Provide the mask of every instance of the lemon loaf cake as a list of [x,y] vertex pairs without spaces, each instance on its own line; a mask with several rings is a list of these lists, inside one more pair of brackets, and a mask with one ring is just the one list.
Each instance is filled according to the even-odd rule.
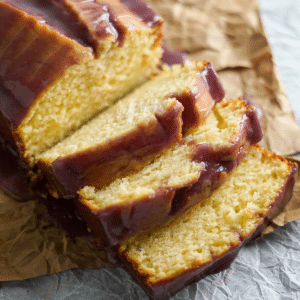
[[140,0],[129,1],[111,0],[104,1],[66,0],[2,0],[0,5],[0,112],[1,134],[8,140],[17,145],[20,153],[28,161],[37,154],[54,144],[94,115],[143,82],[157,69],[162,53],[161,44],[162,32],[161,34],[162,19],[150,9],[148,5]]
[[163,52],[162,57],[161,59],[162,63],[170,65],[178,64],[182,64],[188,60],[188,56],[185,52],[179,51],[177,51],[168,46],[166,42],[163,39],[162,42],[162,46]]
[[172,66],[172,68],[167,66],[156,76],[143,85],[139,87],[72,134],[48,150],[36,156],[36,161],[47,178],[49,190],[54,197],[75,198],[79,189],[87,185],[99,188],[119,177],[130,170],[138,168],[148,157],[181,140],[182,130],[197,126],[205,120],[215,104],[223,99],[224,92],[217,75],[211,64],[203,62]]
[[230,177],[212,196],[180,215],[174,218],[164,225],[123,241],[118,249],[118,255],[133,276],[142,286],[151,299],[159,300],[167,299],[185,286],[210,274],[216,273],[230,266],[242,245],[258,235],[276,214],[281,211],[291,197],[297,171],[297,165],[288,161],[257,146],[253,146],[247,156],[233,172]]
[[262,137],[261,128],[254,109],[241,99],[227,101],[225,99],[214,107],[213,111],[202,125],[194,129],[189,130],[181,142],[168,149],[153,159],[139,171],[133,172],[127,176],[116,180],[109,185],[101,189],[87,186],[79,191],[78,207],[83,216],[94,235],[99,237],[98,245],[114,245],[129,236],[165,222],[171,217],[187,209],[208,196],[223,183],[227,175],[240,161],[246,154],[251,144],[258,142]]

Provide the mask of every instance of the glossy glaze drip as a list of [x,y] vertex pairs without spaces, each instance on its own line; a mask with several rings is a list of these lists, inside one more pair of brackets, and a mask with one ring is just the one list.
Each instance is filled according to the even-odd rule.
[[[16,127],[21,124],[34,100],[52,83],[63,75],[68,68],[76,64],[81,64],[87,57],[92,58],[92,52],[95,57],[99,57],[99,43],[103,38],[110,37],[122,47],[126,28],[117,21],[118,14],[124,14],[127,8],[120,11],[111,9],[109,5],[104,2],[67,0],[62,1],[54,0],[41,1],[37,0],[6,0],[0,3],[0,36],[2,40],[1,48],[8,47],[6,51],[0,51],[0,74],[1,88],[10,91],[11,95],[7,95],[6,91],[1,91],[1,98],[12,99],[12,103],[2,104],[6,107],[2,111],[6,118]],[[85,49],[76,46],[75,40]],[[70,40],[64,38],[63,36],[70,38]]]
[[[211,65],[207,64],[203,71],[201,71],[194,83],[187,92],[179,94],[173,94],[166,96],[175,98],[183,105],[184,109],[183,114],[179,116],[179,108],[174,108],[162,116],[156,115],[158,123],[155,130],[150,133],[146,129],[138,128],[126,136],[122,137],[107,144],[96,146],[89,150],[83,151],[80,153],[56,159],[49,167],[50,171],[45,167],[45,173],[54,190],[62,197],[71,198],[75,196],[78,190],[86,185],[93,186],[99,188],[109,183],[113,179],[117,178],[126,171],[134,164],[141,165],[146,158],[162,150],[175,141],[179,141],[182,130],[182,126],[179,121],[183,120],[183,128],[195,127],[205,120],[215,104],[223,99],[224,91],[223,87],[219,85],[219,80],[215,71]],[[220,90],[214,93],[215,98],[209,93],[216,90],[215,83]],[[214,80],[206,81],[207,74]],[[43,168],[42,162],[40,167]]]
[[[191,87],[188,93],[187,92],[179,94],[175,93],[170,95],[170,97],[173,97],[183,104],[184,110],[182,116],[185,128],[199,126],[207,117],[213,108],[215,104],[223,100],[225,95],[225,91],[215,70],[211,64],[207,63],[206,65],[197,77],[195,84]],[[196,105],[197,109],[194,109]]]
[[87,29],[85,25],[86,24],[82,24],[76,15],[65,3],[65,1],[49,0],[3,0],[3,2],[11,5],[25,12],[28,16],[33,16],[38,23],[42,25],[48,25],[54,30],[58,31],[63,35],[69,38],[76,40],[80,44],[86,47],[92,46],[92,38]]
[[88,29],[91,36],[93,40],[94,51],[96,56],[99,56],[99,52],[97,48],[100,41],[105,38],[109,36],[113,38],[113,41],[118,42],[119,47],[123,45],[126,30],[125,26],[118,22],[117,18],[127,13],[121,8],[121,4],[118,1],[115,8],[112,3],[108,2],[102,2],[82,0],[63,0],[68,3],[69,7],[76,13],[78,17],[81,21]]
[[198,144],[195,142],[190,142],[195,151],[193,158],[194,161],[205,165],[205,169],[201,171],[199,179],[193,183],[189,183],[184,187],[180,189],[158,189],[155,194],[150,197],[139,200],[129,204],[126,203],[115,205],[106,209],[93,212],[93,215],[86,218],[90,223],[95,235],[98,235],[103,242],[101,246],[114,245],[130,236],[160,225],[164,223],[172,217],[186,210],[207,198],[227,179],[229,174],[241,161],[246,156],[251,145],[258,142],[262,137],[261,129],[256,114],[254,110],[249,109],[240,122],[240,130],[231,140],[230,146],[219,147],[218,150],[208,144]]
[[[0,79],[0,110],[2,113],[13,126],[17,126],[20,122],[25,116],[27,112],[28,108],[27,105],[30,103],[21,103],[16,99],[12,93],[5,88],[3,83]],[[29,90],[29,95],[31,94]]]
[[114,255],[115,248],[111,248],[109,257],[112,263],[125,267],[133,277],[143,288],[151,300],[163,300],[167,299],[185,287],[206,277],[206,276],[220,272],[230,267],[231,263],[233,262],[242,246],[247,244],[260,235],[263,230],[278,213],[282,211],[291,198],[293,193],[293,189],[298,170],[297,164],[294,164],[290,172],[269,208],[268,212],[263,216],[263,220],[256,225],[254,230],[245,238],[240,238],[240,241],[238,245],[225,252],[222,256],[214,256],[210,263],[196,267],[192,266],[182,273],[181,274],[177,274],[175,278],[164,280],[157,283],[153,286],[149,286],[132,268],[131,264],[122,256],[118,256]]
[[[5,3],[0,2],[0,70],[1,92],[2,99],[8,103],[0,105],[6,107],[3,113],[13,126],[18,126],[26,115],[30,106],[38,94],[44,90],[54,80],[62,75],[66,69],[72,65],[79,63],[85,57],[91,53],[90,48],[86,52],[78,51],[72,47],[72,45],[57,37],[57,33],[49,30],[46,26],[40,26],[34,19],[26,17],[25,13]],[[9,91],[10,95],[3,88]]]
[[107,22],[111,25],[107,26],[102,26],[97,23],[97,26],[96,35],[98,39],[102,39],[111,34],[114,36],[116,42],[118,42],[119,46],[122,46],[124,42],[125,33],[125,29],[118,23],[116,18],[112,10],[113,9],[110,9],[109,5],[106,4],[102,6],[106,16],[107,20]]
[[254,102],[250,97],[244,96],[241,98],[247,102],[247,104],[248,104],[254,107],[257,115],[258,120],[261,121],[262,117],[263,119],[264,114],[262,109],[261,106]]
[[[185,210],[192,206],[196,204],[189,198],[196,194],[198,199],[201,194],[203,199],[205,199],[224,182],[227,176],[237,165],[240,160],[239,156],[237,160],[221,161],[218,157],[219,153],[214,153],[209,145],[206,149],[205,145],[201,150],[203,158],[202,157],[202,162],[205,162],[205,170],[201,174],[199,179],[196,184],[195,184],[190,187],[181,189],[182,190],[177,191],[172,203],[172,207],[170,212],[170,216],[178,214],[180,211]],[[247,153],[241,152],[242,156],[246,156]],[[202,195],[205,190],[206,194]]]
[[147,26],[153,27],[160,23],[161,19],[159,15],[154,12],[151,8],[149,4],[144,1],[140,0],[120,0],[123,4],[127,6],[131,11],[138,15],[140,20],[146,24],[147,24]]
[[163,51],[163,55],[161,59],[161,62],[164,64],[172,65],[177,64],[183,64],[188,60],[188,56],[185,52],[179,51],[174,50],[169,47],[164,41],[162,45]]
[[209,89],[211,95],[216,102],[220,102],[225,96],[225,91],[221,82],[216,72],[211,64],[208,64],[207,67],[201,74],[206,82]]
[[259,114],[255,111],[257,110],[252,110],[247,113],[247,117],[252,125],[251,126],[249,129],[247,139],[253,144],[257,143],[263,138],[263,134],[261,126],[260,127]]
[[[192,196],[201,194],[203,190],[207,189],[207,184],[209,184],[208,192],[211,192],[218,188],[225,179],[224,175],[228,174],[246,157],[249,146],[257,143],[262,139],[263,135],[261,127],[255,110],[248,110],[241,125],[245,129],[235,138],[241,142],[232,147],[231,151],[238,151],[236,158],[233,160],[223,160],[224,157],[232,155],[227,148],[221,149],[217,152],[212,149],[209,145],[201,145],[194,156],[194,160],[200,163],[205,161],[205,171],[201,173],[200,177],[197,183],[188,188],[184,188],[176,192],[172,205],[172,209],[170,215],[178,214],[182,209],[186,209],[196,204],[193,200]],[[206,194],[202,197],[207,197],[211,194]],[[239,148],[235,147],[239,146]]]
[[[184,105],[185,109],[183,113],[183,120],[187,126],[195,126],[195,124],[200,125],[206,118],[212,109],[215,104],[222,101],[225,95],[225,91],[219,78],[217,73],[213,67],[209,62],[198,76],[194,86],[190,89],[190,93],[184,93],[180,95],[174,93],[172,96],[176,98],[180,102]],[[195,99],[197,99],[197,111],[192,105],[187,105],[187,104],[196,102]],[[192,98],[194,98],[193,102]],[[199,115],[201,116],[199,119]]]
[[118,177],[126,171],[133,169],[144,162],[148,158],[181,139],[182,123],[181,119],[182,109],[182,105],[177,105],[164,114],[156,116],[157,122],[156,127],[149,131],[142,126],[138,126],[134,131],[128,134],[80,153],[56,159],[50,166],[50,175],[47,169],[45,173],[50,183],[54,179],[54,183],[59,191],[60,196],[67,198],[71,198],[76,196],[78,191],[86,185],[91,185],[97,187],[101,187],[107,183]]
[[56,199],[48,195],[47,198],[40,198],[41,193],[45,194],[44,188],[45,190],[44,182],[39,182],[35,189],[30,186],[29,181],[27,170],[22,163],[17,151],[12,148],[5,140],[0,137],[0,188],[2,189],[16,200],[23,201],[38,199],[40,203],[46,206],[46,216],[49,221],[57,227],[63,229],[71,235],[76,236],[87,235],[88,233],[85,223],[76,212],[76,206],[74,201],[60,198],[61,199]]

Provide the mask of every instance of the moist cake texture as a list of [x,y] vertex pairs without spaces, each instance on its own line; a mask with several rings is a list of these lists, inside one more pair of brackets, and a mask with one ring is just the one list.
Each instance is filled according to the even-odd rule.
[[187,63],[183,66],[177,65],[170,68],[166,66],[159,74],[106,110],[73,134],[45,152],[38,155],[35,162],[40,166],[47,178],[50,192],[57,197],[71,198],[76,196],[78,190],[86,185],[90,185],[99,188],[119,177],[126,172],[140,167],[148,157],[153,155],[181,140],[182,132],[203,123],[215,104],[223,99],[224,92],[217,75],[212,66],[205,62],[197,63]]
[[229,179],[210,197],[162,226],[158,227],[122,242],[118,250],[118,255],[133,275],[144,288],[151,299],[166,299],[185,286],[208,275],[222,270],[222,264],[229,265],[236,255],[242,244],[259,234],[267,223],[283,208],[292,195],[292,191],[297,173],[297,165],[288,161],[257,146],[253,146],[248,155],[232,173]]
[[[162,36],[161,31],[162,20],[145,4],[136,0],[137,8],[135,12],[129,1],[106,1],[60,0],[44,0],[42,6],[39,0],[5,0],[0,2],[0,88],[1,134],[15,144],[23,157],[29,161],[35,156],[60,140],[129,91],[143,82],[157,69],[162,52],[160,41]],[[141,14],[137,7],[146,7],[146,14]]]
[[187,209],[208,196],[223,183],[230,172],[245,156],[251,144],[258,142],[262,137],[261,129],[254,109],[241,99],[229,101],[224,100],[216,105],[204,123],[196,128],[190,129],[181,142],[166,150],[154,158],[140,170],[132,173],[125,177],[116,180],[109,185],[101,189],[88,186],[79,191],[78,207],[95,236],[99,237],[99,244],[108,245],[114,245],[129,236],[166,222],[169,218]]

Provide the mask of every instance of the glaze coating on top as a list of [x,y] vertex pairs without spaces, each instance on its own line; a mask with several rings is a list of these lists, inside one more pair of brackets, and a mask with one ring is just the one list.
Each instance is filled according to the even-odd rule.
[[90,47],[92,39],[85,25],[86,24],[81,23],[75,13],[66,5],[66,1],[56,1],[46,0],[42,1],[36,0],[3,0],[2,2],[6,3],[25,13],[29,16],[31,16],[41,25],[46,25],[63,35],[78,42],[80,44],[85,47]]
[[246,237],[240,239],[240,243],[236,246],[231,248],[231,249],[220,256],[215,256],[210,263],[192,267],[182,274],[179,275],[175,278],[170,278],[160,282],[151,287],[144,282],[142,278],[139,278],[125,258],[118,257],[118,261],[120,265],[123,264],[136,280],[143,288],[151,300],[166,300],[186,286],[194,282],[196,282],[206,277],[206,276],[220,272],[230,267],[231,263],[233,262],[242,246],[247,244],[261,234],[264,229],[270,222],[274,218],[283,210],[293,195],[293,189],[298,171],[298,167],[296,163],[294,163],[280,190],[278,191],[277,195],[270,206],[268,211],[260,223],[258,223],[255,229]]
[[149,5],[142,1],[122,0],[112,0],[108,1],[98,0],[46,0],[42,1],[36,0],[3,0],[2,2],[6,3],[34,18],[39,24],[48,26],[54,30],[67,37],[76,41],[84,47],[91,47],[95,50],[98,39],[102,39],[108,36],[112,36],[114,40],[122,43],[124,36],[124,22],[118,20],[126,17],[126,28],[130,28],[130,26],[138,26],[136,18],[145,25],[149,27],[156,26],[162,19],[151,9]]
[[[106,1],[72,0],[2,0],[0,4],[0,80],[1,84],[0,91],[1,102],[7,102],[0,105],[0,111],[13,127],[18,127],[26,116],[35,99],[51,84],[61,77],[69,67],[80,64],[88,60],[99,57],[102,48],[102,44],[106,39],[116,43],[122,47],[126,32],[140,27],[147,27],[161,25],[161,19],[146,5],[141,0],[133,2],[138,4],[136,13],[130,1],[121,2],[117,0],[111,0],[108,5]],[[140,8],[145,6],[145,13],[141,14]]]
[[[193,150],[193,156],[192,160],[204,166],[199,173],[199,178],[194,182],[187,182],[180,187],[165,188],[165,187],[158,188],[155,193],[140,199],[134,199],[134,201],[114,204],[108,206],[102,209],[98,209],[88,202],[79,197],[78,206],[83,215],[94,234],[102,239],[102,246],[115,245],[130,236],[137,234],[155,226],[161,225],[171,218],[193,206],[200,201],[209,197],[228,177],[233,168],[237,166],[247,154],[250,146],[260,141],[262,137],[262,131],[254,109],[247,105],[246,101],[239,99],[242,106],[246,106],[247,110],[241,117],[238,129],[229,139],[225,145],[219,145],[215,147],[209,144],[199,143],[195,140],[189,141],[188,144]],[[224,103],[224,105],[230,105],[230,101]]]
[[49,188],[53,194],[59,197],[70,198],[76,197],[78,191],[86,185],[97,187],[102,187],[113,179],[117,178],[127,170],[130,165],[142,165],[146,158],[157,153],[168,146],[181,139],[182,130],[200,125],[205,120],[215,104],[221,101],[225,94],[223,87],[217,74],[213,67],[210,63],[206,63],[204,67],[200,70],[193,85],[189,87],[188,91],[166,95],[168,98],[174,98],[181,103],[184,108],[183,112],[178,107],[174,108],[162,116],[156,116],[158,123],[155,130],[149,131],[142,126],[124,136],[122,136],[115,140],[111,139],[105,144],[96,145],[92,148],[72,155],[58,158],[50,164],[46,161],[41,160],[38,164],[44,172],[49,182]]
[[119,0],[124,4],[139,17],[139,19],[150,27],[155,26],[161,22],[161,19],[159,15],[154,12],[151,8],[149,4],[144,1],[138,0]]
[[18,200],[32,200],[37,196],[30,186],[29,184],[27,171],[23,165],[19,156],[17,152],[4,140],[0,136],[0,188],[2,189],[11,196]]
[[53,81],[63,75],[64,71],[71,66],[92,57],[92,52],[90,48],[83,47],[76,42],[58,34],[47,26],[39,23],[40,20],[28,15],[24,12],[6,3],[0,3],[0,62],[1,100],[1,112],[13,126],[18,126],[26,115],[35,98]]

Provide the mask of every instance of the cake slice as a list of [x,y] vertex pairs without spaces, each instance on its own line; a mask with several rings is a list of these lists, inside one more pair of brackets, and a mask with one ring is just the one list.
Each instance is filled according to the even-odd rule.
[[257,146],[253,146],[248,155],[232,173],[230,178],[209,198],[203,201],[181,215],[177,216],[164,225],[122,242],[118,250],[118,256],[133,276],[141,285],[151,299],[159,300],[167,299],[185,286],[206,276],[223,270],[230,266],[242,245],[249,241],[260,233],[269,221],[281,211],[291,197],[297,171],[297,165],[288,161]]
[[150,9],[148,5],[140,0],[129,1],[112,0],[108,1],[62,0],[47,0],[43,1],[33,0],[2,0],[0,6],[0,133],[13,144],[17,146],[20,153],[27,161],[32,161],[32,158],[60,140],[89,119],[146,80],[157,69],[162,53],[161,44],[162,32],[161,34],[162,19]]
[[242,99],[228,101],[224,100],[216,105],[204,123],[195,129],[190,129],[181,142],[168,149],[153,159],[139,171],[130,173],[127,177],[116,180],[109,185],[101,189],[88,186],[79,191],[78,207],[91,230],[95,236],[99,237],[98,244],[103,246],[116,244],[128,237],[157,225],[165,223],[168,219],[194,205],[202,199],[206,198],[225,181],[227,175],[245,156],[251,144],[258,142],[262,137],[261,128],[254,109]]
[[36,156],[36,163],[47,177],[49,190],[54,197],[73,198],[77,196],[77,192],[86,185],[100,188],[114,180],[130,170],[134,170],[144,163],[147,158],[181,140],[183,130],[197,126],[205,120],[215,104],[223,99],[224,91],[216,72],[210,64],[205,62],[173,66],[172,68],[167,66],[154,78],[135,90],[68,137],[48,150]]

